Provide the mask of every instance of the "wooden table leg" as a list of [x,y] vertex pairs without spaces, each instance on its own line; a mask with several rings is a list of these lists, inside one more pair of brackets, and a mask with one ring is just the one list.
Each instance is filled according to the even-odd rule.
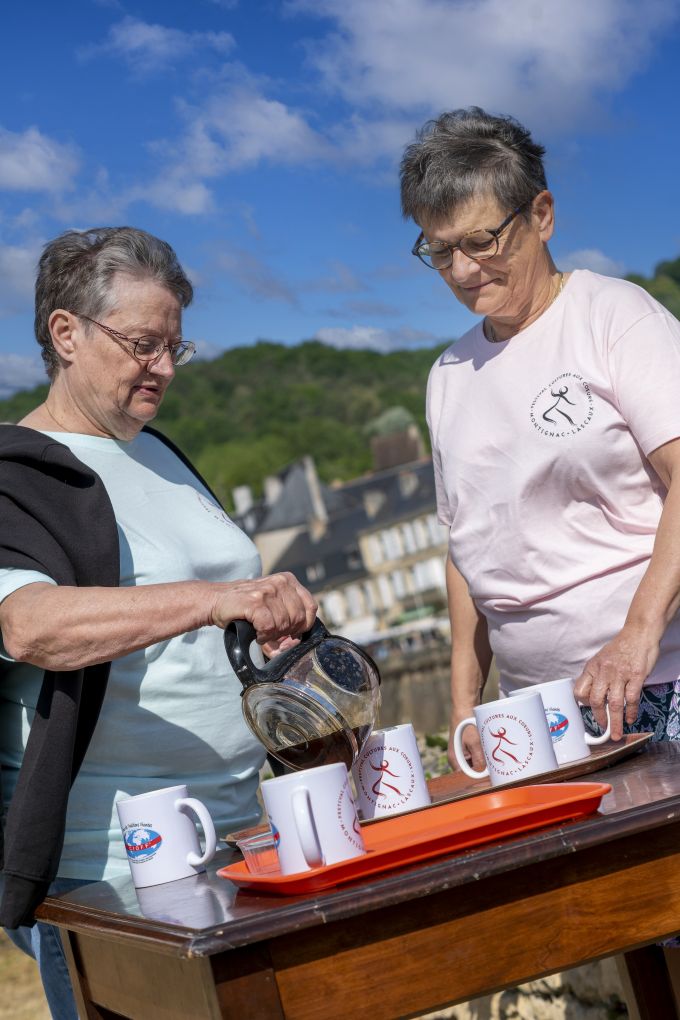
[[663,949],[655,944],[625,953],[624,958],[639,1015],[641,1020],[680,1020]]
[[62,928],[60,934],[68,967],[74,997],[80,1020],[99,1020],[101,1013],[85,1000],[81,980],[72,945],[72,933]]

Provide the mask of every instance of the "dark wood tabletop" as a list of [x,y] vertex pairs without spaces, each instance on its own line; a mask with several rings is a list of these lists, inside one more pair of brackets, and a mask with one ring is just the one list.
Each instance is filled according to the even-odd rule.
[[[626,760],[586,776],[585,780],[608,782],[613,786],[595,815],[388,872],[320,893],[285,898],[242,891],[216,875],[217,870],[241,856],[228,848],[219,852],[205,874],[136,892],[128,876],[108,882],[98,882],[58,898],[48,898],[39,909],[39,918],[71,930],[141,945],[153,944],[157,952],[187,958],[203,957],[306,929],[311,929],[404,904],[456,888],[465,887],[530,866],[639,835],[643,841],[650,833],[680,821],[680,743],[648,744]],[[431,784],[436,800],[444,799],[464,781],[458,774],[437,779]]]
[[[433,1006],[481,992],[617,951],[625,951],[680,928],[680,892],[669,892],[680,884],[680,858],[674,850],[680,843],[680,743],[647,744],[625,760],[583,778],[613,784],[596,814],[444,857],[433,859],[311,895],[282,898],[242,890],[215,875],[218,868],[241,857],[232,850],[220,851],[205,874],[137,891],[128,877],[91,884],[59,898],[48,898],[38,915],[70,932],[113,944],[124,942],[125,950],[150,950],[156,956],[193,960],[217,957],[225,959],[236,950],[241,967],[251,951],[274,947],[293,974],[294,964],[286,956],[293,946],[307,956],[296,972],[303,976],[324,956],[351,959],[360,941],[373,960],[382,928],[388,933],[379,950],[386,962],[400,938],[420,946],[421,928],[433,932],[431,939],[460,930],[451,926],[464,921],[470,934],[483,917],[495,932],[502,917],[512,918],[515,925],[554,902],[557,911],[574,918],[574,932],[556,934],[555,943],[539,952],[534,920],[527,924],[527,956],[515,956],[486,977],[472,975],[450,987],[429,977]],[[600,892],[618,907],[627,884],[657,873],[663,880],[659,900],[647,899],[649,920],[637,925],[632,915],[619,918],[620,934],[609,932],[616,919],[604,926],[586,900]],[[431,784],[434,801],[452,798],[465,780],[458,774],[435,779]],[[278,1013],[248,1013],[253,1016],[317,1016],[293,999]],[[425,1000],[405,993],[403,1014],[393,1005],[372,1016],[402,1016]],[[277,977],[281,1004],[286,987],[269,955],[263,969]],[[646,908],[639,888],[631,887],[630,894],[640,912]],[[479,945],[489,951],[488,936],[479,927]],[[591,919],[592,939],[582,929],[585,919]],[[550,929],[551,917],[545,916],[543,938]],[[524,915],[511,912],[522,900]],[[336,1016],[331,1007],[317,1015]],[[216,1016],[232,1016],[227,1008]],[[320,940],[330,938],[324,950]]]

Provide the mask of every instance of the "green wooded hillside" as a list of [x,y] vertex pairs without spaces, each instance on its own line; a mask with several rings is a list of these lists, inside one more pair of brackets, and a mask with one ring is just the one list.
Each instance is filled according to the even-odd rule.
[[[168,434],[191,458],[222,499],[229,503],[231,491],[236,485],[249,484],[259,492],[263,478],[304,454],[312,454],[322,480],[347,479],[360,475],[372,466],[367,427],[387,409],[399,406],[409,412],[425,436],[424,397],[428,371],[443,346],[385,354],[369,351],[340,351],[314,340],[291,346],[268,342],[230,350],[211,362],[193,362],[178,371],[154,424]],[[0,402],[0,421],[17,421],[44,398],[46,387],[40,387]]]
[[228,500],[233,486],[246,483],[259,490],[263,477],[306,453],[314,457],[321,477],[326,481],[355,477],[371,467],[369,441],[364,431],[366,425],[394,404],[408,409],[425,434],[424,389],[429,369],[440,348],[380,354],[369,351],[340,351],[311,340],[292,347],[262,341],[253,347],[233,349],[208,364],[188,365],[186,373],[179,372],[162,406],[156,423],[190,455],[221,497]]
[[655,268],[653,276],[649,278],[636,274],[630,274],[627,279],[647,289],[656,299],[667,307],[675,317],[680,319],[680,258],[660,262]]
[[[259,493],[262,479],[303,454],[313,455],[321,477],[327,481],[356,477],[371,467],[368,433],[372,422],[390,408],[402,407],[412,415],[425,437],[424,398],[428,370],[442,347],[385,353],[338,350],[312,340],[291,346],[262,341],[253,346],[231,349],[212,362],[192,363],[179,370],[155,423],[185,450],[225,502],[231,503],[231,491],[236,485],[249,484]],[[636,275],[628,278],[645,287],[680,319],[680,258],[660,263],[651,279]],[[46,386],[0,401],[0,421],[17,421],[44,398]]]

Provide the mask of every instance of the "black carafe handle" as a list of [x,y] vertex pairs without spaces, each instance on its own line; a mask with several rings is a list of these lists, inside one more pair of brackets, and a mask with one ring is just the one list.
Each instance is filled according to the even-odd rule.
[[330,634],[318,616],[309,631],[300,636],[299,644],[273,657],[264,667],[259,667],[254,664],[250,655],[250,646],[256,638],[256,630],[247,620],[234,620],[224,629],[224,642],[228,658],[234,671],[245,689],[253,684],[261,682],[274,682],[281,679],[294,663]]

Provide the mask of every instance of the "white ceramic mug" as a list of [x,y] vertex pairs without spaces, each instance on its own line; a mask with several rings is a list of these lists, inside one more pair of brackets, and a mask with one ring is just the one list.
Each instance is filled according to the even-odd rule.
[[[189,797],[186,785],[179,785],[117,801],[116,805],[134,885],[137,889],[182,879],[204,871],[206,863],[212,859],[216,850],[216,833],[208,809],[197,799]],[[192,813],[198,817],[204,832],[205,850],[201,855],[198,835]]]
[[281,873],[294,874],[359,856],[366,853],[346,766],[342,763],[334,763],[266,780],[261,785],[263,799],[278,851]]
[[359,811],[364,819],[396,815],[402,812],[430,805],[431,801],[421,761],[413,726],[409,723],[377,731],[370,735],[352,769]]
[[[529,692],[522,697],[501,699],[474,707],[472,716],[459,723],[454,733],[454,753],[461,770],[473,779],[489,776],[492,786],[502,785],[557,769],[557,761],[540,694]],[[484,770],[476,771],[466,761],[462,744],[462,732],[468,725],[476,726],[479,732],[482,748],[487,765]]]
[[[590,755],[590,746],[602,744],[610,739],[610,726],[609,709],[606,705],[607,719],[607,728],[601,736],[595,736],[586,730],[582,715],[573,691],[573,681],[569,677],[533,685],[530,690],[541,694],[557,760],[559,765],[565,764],[583,759]],[[517,698],[527,693],[526,689],[510,692],[509,698]]]

